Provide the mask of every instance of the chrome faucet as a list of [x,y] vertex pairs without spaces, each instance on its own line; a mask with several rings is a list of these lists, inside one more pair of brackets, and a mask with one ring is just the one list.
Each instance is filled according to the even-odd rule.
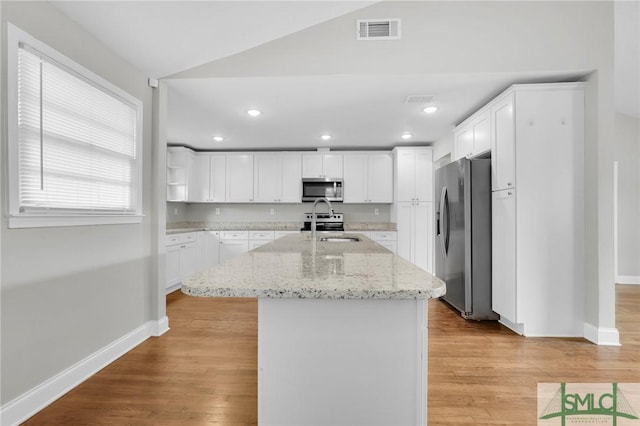
[[330,202],[327,198],[319,198],[314,201],[312,209],[312,221],[311,225],[312,239],[315,240],[316,238],[317,216],[317,211],[316,213],[317,205],[320,201],[326,202],[327,206],[328,206],[329,212],[332,216],[334,213],[334,211]]

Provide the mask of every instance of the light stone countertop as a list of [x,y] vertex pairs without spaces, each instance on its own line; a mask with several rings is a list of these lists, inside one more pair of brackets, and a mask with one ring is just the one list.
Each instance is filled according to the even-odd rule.
[[[228,231],[251,230],[297,231],[303,227],[303,222],[213,222],[181,222],[173,224],[167,224],[166,234],[169,235],[179,233],[206,231]],[[358,223],[345,223],[344,227],[346,232],[371,231],[397,231],[396,223],[377,222],[373,223],[360,222]]]
[[195,274],[183,281],[182,292],[188,295],[204,297],[310,298],[345,299],[425,299],[443,296],[446,288],[444,282],[365,237],[359,236],[360,241],[348,243],[313,241],[310,234],[303,233],[286,236],[200,273]]

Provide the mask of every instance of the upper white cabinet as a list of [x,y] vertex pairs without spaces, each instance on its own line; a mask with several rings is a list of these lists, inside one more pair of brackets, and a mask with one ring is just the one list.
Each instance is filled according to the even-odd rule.
[[189,191],[191,196],[189,201],[198,202],[226,202],[226,158],[224,154],[197,153],[194,162],[195,168],[194,177],[189,187]]
[[491,134],[491,116],[488,108],[480,111],[474,114],[454,129],[454,159],[474,157],[488,152],[491,148],[490,138]]
[[253,188],[254,184],[253,175],[254,171],[253,160],[253,154],[226,154],[226,202],[248,203],[253,201]]
[[344,203],[391,203],[393,200],[393,159],[391,153],[370,153],[344,154]]
[[195,152],[188,148],[184,147],[168,147],[167,152],[167,201],[183,201],[181,202],[191,201],[189,196],[193,197],[192,191],[190,191],[190,187],[194,179],[195,159]]
[[515,139],[516,135],[515,128],[515,118],[514,114],[515,92],[509,92],[497,99],[492,105],[490,109],[492,125],[491,140],[491,145],[492,155],[491,159],[492,181],[492,190],[495,191],[503,189],[515,188],[516,184],[515,177]]
[[288,153],[270,153],[266,154],[254,154],[254,202],[283,203],[297,203],[301,202],[301,192],[302,160],[300,154]]
[[395,161],[394,200],[398,202],[405,201],[433,201],[433,177],[432,148],[428,147],[400,147],[394,149]]
[[330,178],[343,178],[343,154],[327,154],[315,153],[313,154],[302,154],[302,177],[307,178],[327,177]]

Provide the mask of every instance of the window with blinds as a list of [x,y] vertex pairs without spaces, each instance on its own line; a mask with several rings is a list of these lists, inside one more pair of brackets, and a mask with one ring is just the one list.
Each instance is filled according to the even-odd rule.
[[104,86],[105,81],[87,71],[79,72],[27,42],[17,41],[17,135],[9,142],[17,155],[11,156],[17,161],[16,170],[10,176],[18,181],[13,183],[14,191],[11,208],[13,216],[134,216],[140,214],[141,122],[141,103],[118,89]]

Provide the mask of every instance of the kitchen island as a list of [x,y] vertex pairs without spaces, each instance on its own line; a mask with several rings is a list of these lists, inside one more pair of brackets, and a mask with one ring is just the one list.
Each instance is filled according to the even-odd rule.
[[191,277],[183,282],[182,291],[188,295],[204,297],[258,297],[258,419],[260,425],[426,425],[427,355],[427,299],[445,294],[445,283],[361,235],[353,234],[359,241],[321,241],[327,234],[312,239],[310,234],[301,233],[284,237]]

